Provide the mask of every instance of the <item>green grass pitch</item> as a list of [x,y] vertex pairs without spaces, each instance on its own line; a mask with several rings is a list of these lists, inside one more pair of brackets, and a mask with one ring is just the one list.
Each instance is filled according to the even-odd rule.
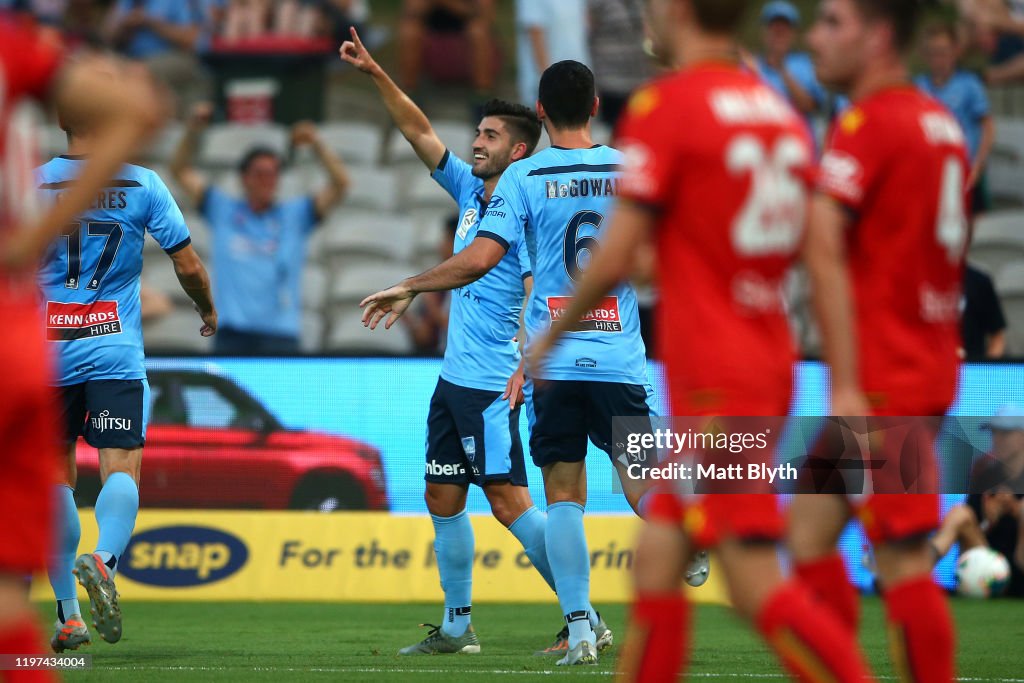
[[[610,680],[616,654],[625,633],[625,606],[606,605],[602,612],[616,635],[617,644],[597,667],[580,667],[567,671],[554,667],[554,658],[532,657],[532,651],[548,645],[561,624],[555,605],[480,605],[474,608],[474,624],[481,636],[482,654],[473,655],[397,658],[395,651],[418,640],[426,632],[416,624],[440,618],[441,606],[417,605],[234,603],[141,603],[125,601],[125,637],[115,646],[99,641],[79,651],[93,655],[92,671],[66,673],[67,681],[123,681],[238,680],[379,682],[548,681],[553,679]],[[952,601],[959,630],[959,675],[970,682],[1024,683],[1024,601]],[[696,632],[692,671],[694,679],[778,679],[782,676],[772,657],[754,636],[723,607],[702,606],[695,608]],[[880,680],[894,680],[888,661],[881,601],[867,598],[864,602],[862,641]],[[50,619],[52,614],[48,605],[40,607]]]

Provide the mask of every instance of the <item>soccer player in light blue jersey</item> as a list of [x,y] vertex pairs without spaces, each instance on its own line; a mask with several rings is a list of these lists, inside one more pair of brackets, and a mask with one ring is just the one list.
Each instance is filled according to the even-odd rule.
[[[574,291],[575,283],[596,245],[618,187],[620,152],[591,142],[590,121],[598,106],[592,72],[579,62],[564,61],[551,66],[541,78],[538,110],[554,146],[509,167],[497,184],[474,242],[438,267],[364,300],[364,322],[372,328],[385,319],[389,328],[419,292],[464,287],[486,275],[516,246],[526,242],[536,282],[525,318],[529,343],[560,317]],[[611,456],[620,456],[612,444],[612,416],[647,418],[652,414],[651,391],[647,381],[644,345],[640,335],[636,297],[630,285],[621,285],[588,315],[538,376],[533,392],[530,447],[533,460],[542,469],[548,504],[546,539],[548,558],[569,632],[567,653],[558,664],[592,664],[597,662],[597,617],[589,606],[589,556],[582,522],[586,498],[584,464],[588,437]],[[625,476],[624,460],[613,459],[629,503],[638,511],[649,484]]]
[[[130,539],[138,509],[140,468],[150,402],[145,368],[140,309],[140,282],[144,241],[147,230],[171,258],[181,286],[195,303],[202,325],[196,329],[205,337],[215,334],[218,317],[210,294],[208,274],[193,247],[183,216],[157,173],[139,166],[124,165],[50,250],[38,275],[45,303],[46,336],[57,363],[56,381],[61,397],[61,414],[66,446],[66,467],[57,493],[62,532],[48,570],[57,603],[58,620],[53,643],[55,650],[72,649],[89,640],[89,632],[81,621],[74,574],[89,593],[93,621],[104,641],[117,642],[122,635],[121,615],[114,580],[120,558]],[[58,202],[75,183],[95,144],[94,125],[88,118],[74,118],[61,110],[61,124],[69,136],[68,154],[56,157],[36,170],[40,193],[45,201]],[[81,533],[73,493],[76,483],[76,443],[79,435],[99,451],[102,489],[94,507],[99,533],[95,551],[75,558]]]
[[[446,348],[439,381],[431,401],[427,429],[426,470],[426,501],[435,529],[435,548],[445,601],[444,619],[423,641],[399,651],[404,655],[480,652],[479,640],[470,622],[474,536],[465,510],[468,487],[471,483],[482,487],[495,517],[514,534],[541,575],[555,589],[545,546],[545,514],[533,505],[528,489],[519,425],[524,380],[517,337],[524,298],[529,295],[533,280],[525,244],[520,240],[498,258],[486,276],[453,290]],[[519,105],[494,100],[485,105],[474,143],[472,164],[463,161],[440,141],[424,113],[405,95],[373,59],[353,29],[352,39],[341,46],[340,57],[372,77],[393,120],[441,187],[457,202],[461,218],[455,238],[454,253],[458,254],[474,243],[500,177],[512,162],[529,157],[538,142],[542,128],[535,112]],[[612,635],[601,620],[594,620],[603,646],[611,645]]]

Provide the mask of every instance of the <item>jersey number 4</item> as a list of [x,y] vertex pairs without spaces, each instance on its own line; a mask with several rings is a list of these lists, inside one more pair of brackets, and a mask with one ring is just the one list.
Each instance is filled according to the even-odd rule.
[[749,174],[751,178],[751,189],[743,206],[734,220],[732,228],[732,241],[737,254],[747,257],[760,257],[772,255],[790,255],[798,246],[802,235],[806,210],[807,194],[803,183],[793,171],[810,163],[809,151],[806,144],[793,135],[783,136],[769,152],[760,139],[752,135],[740,135],[731,142],[726,153],[726,166],[734,175]]
[[[86,224],[86,237],[104,237],[106,241],[100,257],[86,290],[97,290],[112,264],[115,257],[123,235],[123,230],[118,223],[96,222]],[[69,289],[79,289],[81,269],[82,225],[78,223],[71,223],[62,235],[67,242],[68,252],[65,287]]]

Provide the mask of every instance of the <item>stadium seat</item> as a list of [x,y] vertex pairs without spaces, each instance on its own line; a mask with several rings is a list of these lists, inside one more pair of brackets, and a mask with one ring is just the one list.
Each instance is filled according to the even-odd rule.
[[191,300],[181,287],[171,261],[162,251],[155,253],[144,253],[143,278],[146,284],[167,295],[177,304],[191,305]]
[[400,214],[385,214],[359,210],[342,209],[333,213],[327,220],[322,228],[324,238],[320,248],[324,250],[324,259],[336,273],[349,265],[364,262],[368,259],[387,262],[397,262],[408,261],[413,254],[416,231],[413,221],[408,217]]
[[431,176],[426,170],[417,168],[408,170],[403,176],[403,184],[406,188],[405,197],[406,206],[413,211],[421,209],[446,209],[454,212],[456,207],[453,199]]
[[300,340],[300,348],[305,353],[318,353],[322,351],[324,345],[323,340],[326,325],[323,314],[318,312],[304,311],[302,318]]
[[1024,296],[1024,260],[1010,263],[1003,267],[995,276],[995,286],[998,293],[1005,296],[1018,295]]
[[319,128],[321,139],[333,150],[339,154],[345,163],[355,167],[376,165],[381,158],[384,132],[381,126],[376,124],[360,122],[335,122],[322,124]]
[[992,273],[998,273],[1002,267],[1010,263],[1024,259],[1024,211],[1016,210],[1008,210],[985,214],[979,217],[975,225],[973,240],[969,254],[970,260]]
[[407,355],[412,352],[413,348],[409,335],[400,322],[390,330],[384,330],[382,326],[375,331],[364,328],[361,322],[361,313],[358,308],[336,316],[332,321],[326,344],[326,351],[357,354],[361,353],[395,355]]
[[329,287],[329,276],[325,270],[315,265],[308,265],[303,269],[302,280],[302,304],[304,309],[311,312],[318,312],[322,310],[328,297]]
[[365,264],[355,265],[337,272],[329,293],[330,307],[339,315],[351,310],[358,310],[356,307],[360,301],[368,295],[383,288],[396,284],[411,274],[411,269],[406,265]]
[[591,136],[594,142],[603,145],[610,145],[611,143],[614,131],[609,125],[597,120],[592,120]]
[[287,129],[283,126],[275,124],[252,125],[216,124],[208,129],[201,143],[200,165],[217,168],[229,168],[237,166],[246,152],[253,147],[258,146],[268,147],[283,155],[287,152],[289,144]]
[[[475,135],[476,122],[470,123],[459,121],[440,120],[432,122],[435,133],[448,149],[465,160],[470,156]],[[390,136],[387,145],[386,162],[393,164],[414,164],[421,165],[420,161],[412,147],[397,129],[392,128],[389,132]]]
[[994,200],[1001,203],[1024,204],[1024,121],[1017,119],[999,119],[996,124],[996,140],[988,166],[987,176],[990,190]]
[[169,163],[184,134],[184,126],[179,122],[170,122],[157,134],[149,146],[142,155],[143,165],[154,164],[165,164]]
[[212,338],[203,338],[199,332],[202,322],[198,315],[190,306],[177,306],[173,312],[154,322],[143,326],[146,351],[193,353],[208,353],[212,348]]

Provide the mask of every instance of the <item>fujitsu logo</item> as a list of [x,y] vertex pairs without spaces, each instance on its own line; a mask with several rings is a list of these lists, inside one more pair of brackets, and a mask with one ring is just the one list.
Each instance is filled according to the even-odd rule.
[[131,429],[132,421],[130,418],[110,417],[110,410],[105,410],[97,416],[91,417],[91,423],[92,427],[95,431],[102,432],[109,430],[116,430],[127,431]]

